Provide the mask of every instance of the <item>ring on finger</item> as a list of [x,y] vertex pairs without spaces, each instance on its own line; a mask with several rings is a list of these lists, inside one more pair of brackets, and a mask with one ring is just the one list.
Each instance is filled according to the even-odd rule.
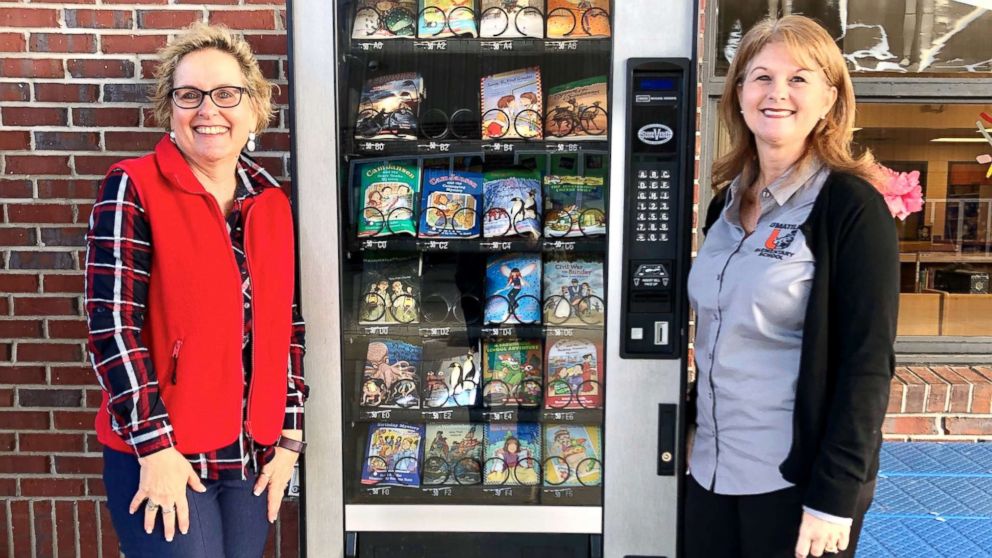
[[162,506],[153,502],[149,500],[145,505],[146,511],[155,511]]
[[175,512],[175,508],[173,507],[163,507],[162,510],[162,514],[164,515],[171,514]]

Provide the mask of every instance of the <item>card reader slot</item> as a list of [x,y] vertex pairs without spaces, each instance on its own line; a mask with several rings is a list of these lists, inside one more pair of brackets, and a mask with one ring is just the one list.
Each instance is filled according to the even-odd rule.
[[672,313],[672,298],[671,294],[666,292],[646,293],[638,293],[634,292],[630,294],[628,302],[629,306],[628,311],[632,313]]

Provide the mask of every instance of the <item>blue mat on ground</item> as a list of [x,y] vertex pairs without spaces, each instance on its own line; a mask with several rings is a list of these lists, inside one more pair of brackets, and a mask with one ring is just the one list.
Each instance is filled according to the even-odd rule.
[[958,443],[913,443],[883,443],[878,484],[874,501],[866,516],[857,554],[858,558],[966,558],[992,557],[992,444]]

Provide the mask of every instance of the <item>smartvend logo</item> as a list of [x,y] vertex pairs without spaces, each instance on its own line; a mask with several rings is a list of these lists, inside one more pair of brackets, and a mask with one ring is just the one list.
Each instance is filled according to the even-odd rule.
[[639,129],[637,133],[638,139],[642,142],[649,145],[661,145],[667,143],[674,137],[674,133],[672,129],[665,124],[652,123],[644,126]]

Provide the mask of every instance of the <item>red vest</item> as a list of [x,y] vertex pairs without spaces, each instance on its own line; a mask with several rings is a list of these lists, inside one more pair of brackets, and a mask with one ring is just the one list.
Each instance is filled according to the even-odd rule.
[[[119,162],[114,168],[123,169],[142,202],[151,231],[153,247],[145,320],[141,335],[151,357],[179,451],[186,454],[215,450],[233,443],[241,433],[243,386],[242,352],[243,302],[240,274],[222,212],[212,195],[203,188],[174,144],[164,137],[151,155]],[[286,403],[291,316],[295,276],[293,222],[288,198],[281,189],[273,187],[245,200],[243,207],[244,241],[252,287],[252,372],[245,429],[257,443],[272,445],[281,433]],[[99,442],[119,451],[134,451],[111,428],[106,391],[96,421]]]

